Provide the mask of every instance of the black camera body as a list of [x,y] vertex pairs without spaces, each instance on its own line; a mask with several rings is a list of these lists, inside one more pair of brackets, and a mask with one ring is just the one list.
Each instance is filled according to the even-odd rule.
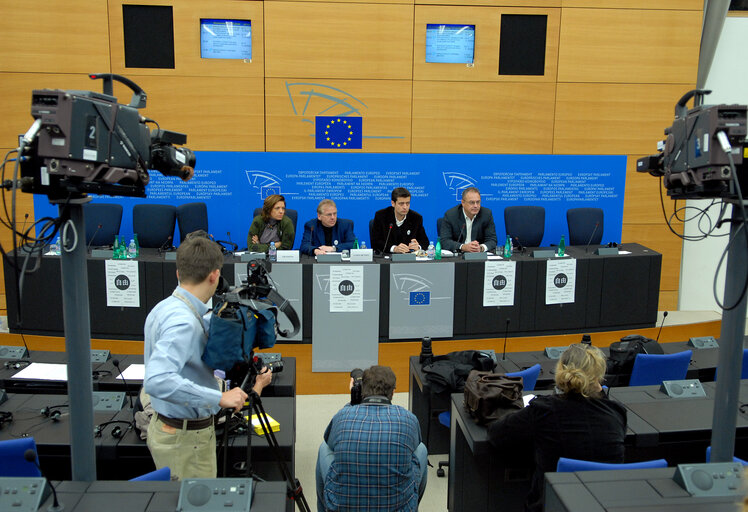
[[745,161],[744,152],[746,144],[748,109],[747,105],[698,105],[691,109],[685,107],[686,101],[695,96],[697,104],[708,91],[693,90],[683,96],[676,105],[676,116],[672,126],[665,130],[666,139],[659,144],[660,153],[637,159],[637,172],[646,172],[658,177],[662,176],[668,195],[675,199],[736,198],[728,154],[723,149],[718,139],[718,134],[723,131],[732,147],[731,154],[741,188],[743,187]]
[[[92,193],[125,196],[145,197],[145,188],[150,180],[148,169],[154,169],[168,176],[177,176],[186,181],[194,174],[195,156],[191,149],[174,147],[186,143],[186,135],[159,129],[151,131],[145,124],[147,120],[137,110],[146,106],[146,94],[135,83],[117,75],[91,75],[91,78],[105,78],[105,93],[72,90],[40,89],[32,91],[31,114],[35,121],[28,133],[22,138],[21,188],[24,192],[48,195],[52,200],[67,197],[71,193],[83,194]],[[135,91],[132,103],[128,105],[119,104],[111,92],[111,79],[123,82]]]
[[362,385],[363,369],[357,368],[351,371],[350,375],[353,380],[353,384],[350,391],[351,395],[351,399],[350,401],[351,405],[357,405],[362,403]]

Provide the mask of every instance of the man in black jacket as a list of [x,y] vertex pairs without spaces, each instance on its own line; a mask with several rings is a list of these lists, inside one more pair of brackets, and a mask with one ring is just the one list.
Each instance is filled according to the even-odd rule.
[[372,248],[383,253],[406,253],[420,249],[426,249],[429,244],[429,240],[424,229],[422,216],[414,211],[410,210],[411,194],[406,188],[398,187],[393,190],[391,196],[391,206],[376,212],[373,225],[373,231]]
[[481,206],[481,198],[479,190],[473,186],[463,190],[461,203],[445,212],[439,235],[441,244],[441,248],[455,252],[482,252],[491,251],[497,247],[497,241],[494,223],[491,210]]

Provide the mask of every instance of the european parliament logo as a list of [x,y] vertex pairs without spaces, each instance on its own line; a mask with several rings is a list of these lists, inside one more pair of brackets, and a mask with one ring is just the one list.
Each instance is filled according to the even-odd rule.
[[409,305],[413,306],[424,305],[430,305],[430,291],[416,291],[414,292],[410,292],[409,297]]
[[315,116],[315,130],[316,140],[315,147],[318,149],[362,149],[362,117],[349,117],[339,116],[335,117],[325,116]]

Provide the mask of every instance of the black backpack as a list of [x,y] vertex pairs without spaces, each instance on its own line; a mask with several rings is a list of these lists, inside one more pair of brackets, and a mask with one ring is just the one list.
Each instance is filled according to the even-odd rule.
[[607,363],[606,379],[608,386],[624,386],[628,384],[633,367],[636,355],[640,353],[651,354],[663,354],[664,352],[658,342],[640,335],[635,334],[623,337],[620,341],[615,342],[610,345]]

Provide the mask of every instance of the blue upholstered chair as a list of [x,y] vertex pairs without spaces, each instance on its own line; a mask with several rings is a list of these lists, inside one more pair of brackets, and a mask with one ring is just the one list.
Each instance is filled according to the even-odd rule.
[[604,213],[602,209],[598,208],[575,208],[567,210],[566,214],[569,236],[568,245],[599,245],[602,241],[604,226]]
[[562,457],[558,461],[556,472],[563,472],[593,471],[608,470],[614,470],[663,468],[667,468],[667,461],[663,459],[630,463],[606,463],[587,461]]
[[[748,461],[744,460],[733,455],[733,462],[739,463],[743,465],[744,466],[748,466]],[[706,463],[710,462],[711,456],[711,446],[708,446],[706,450]]]
[[[32,462],[26,460],[24,455],[26,451],[30,449],[36,452],[36,445],[33,437],[22,438],[0,441],[0,477],[40,477],[41,473],[38,467]],[[37,455],[36,463],[39,463]]]
[[131,479],[130,481],[171,481],[171,472],[168,466],[142,475]]
[[203,202],[185,203],[177,207],[177,221],[179,229],[180,239],[180,243],[185,240],[186,235],[195,231],[202,230],[208,233],[208,220],[207,205]]
[[[374,219],[370,219],[369,222],[369,240],[371,245],[370,247],[371,249],[375,249],[373,245],[373,233]],[[380,250],[382,248],[376,248],[376,250]]]
[[176,222],[176,207],[172,205],[152,204],[138,204],[133,207],[133,227],[134,233],[138,234],[140,248],[159,248],[166,244],[170,237],[172,246]]
[[536,364],[524,370],[518,372],[506,373],[506,376],[511,377],[518,377],[518,376],[523,378],[523,391],[533,391],[534,389],[541,370],[541,364]]
[[631,377],[629,382],[629,386],[655,385],[661,384],[663,380],[678,380],[685,379],[689,364],[691,359],[692,351],[688,350],[682,352],[671,354],[637,354],[633,367]]
[[108,245],[112,245],[114,241],[114,237],[119,234],[123,211],[123,207],[119,204],[97,203],[85,203],[83,209],[85,222],[86,242],[86,246],[96,247]]
[[536,247],[540,246],[544,234],[545,218],[545,208],[537,206],[512,206],[504,209],[504,217],[506,233],[516,245],[516,239],[523,247]]

